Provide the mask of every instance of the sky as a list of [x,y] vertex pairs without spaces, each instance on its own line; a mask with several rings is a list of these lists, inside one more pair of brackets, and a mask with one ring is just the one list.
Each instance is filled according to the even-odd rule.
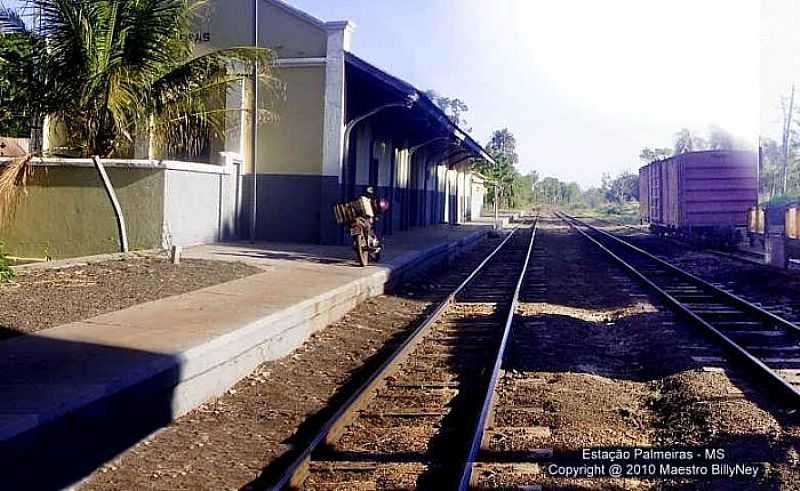
[[[291,0],[292,4],[324,20],[351,19],[358,25],[353,35],[353,52],[421,89],[431,88],[444,95],[462,99],[470,107],[466,117],[475,137],[484,144],[493,130],[508,127],[516,137],[522,172],[535,170],[586,187],[599,184],[603,173],[639,168],[638,154],[644,146],[672,146],[673,134],[684,126],[704,134],[713,123],[755,143],[760,129],[760,6],[758,0],[605,0],[571,0],[547,1],[525,0]],[[768,0],[778,22],[785,18],[782,9],[799,10],[791,0]],[[769,101],[774,106],[787,81],[770,85]]]
[[[535,169],[543,176],[549,175],[587,187],[599,184],[602,174],[638,169],[642,147],[672,147],[674,133],[684,127],[704,135],[710,125],[718,125],[755,144],[759,134],[780,139],[780,96],[788,93],[794,80],[800,81],[800,1],[792,0],[435,0],[287,0],[291,4],[325,21],[350,19],[356,23],[352,52],[423,90],[432,89],[447,97],[458,97],[470,106],[466,116],[474,138],[485,144],[493,130],[507,127],[516,137],[522,173]],[[13,6],[15,0],[0,0]]]
[[798,83],[797,91],[800,96],[800,3],[795,0],[763,0],[761,8],[761,110],[762,114],[761,123],[762,134],[780,140],[782,115],[780,108],[780,98],[790,95],[792,83]]

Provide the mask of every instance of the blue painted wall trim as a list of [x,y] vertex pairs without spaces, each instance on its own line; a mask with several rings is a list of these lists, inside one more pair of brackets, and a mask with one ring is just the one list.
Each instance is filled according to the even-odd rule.
[[[344,244],[347,239],[344,229],[335,222],[333,210],[334,205],[340,201],[342,189],[336,177],[299,175],[275,175],[259,174],[257,183],[258,193],[256,235],[257,240],[329,244]],[[378,222],[377,229],[379,235],[387,235],[402,230],[402,208],[407,207],[411,226],[424,226],[443,222],[442,209],[445,197],[441,192],[415,190],[396,190],[393,197],[389,187],[375,186],[378,196],[391,200],[390,214]],[[240,230],[249,231],[252,188],[252,175],[245,175],[242,179],[242,201]],[[365,192],[367,185],[352,185],[356,197]]]
[[[319,243],[328,240],[337,227],[333,213],[333,208],[339,193],[338,179],[334,177],[298,175],[275,175],[259,174],[257,183],[258,193],[256,235],[257,240],[315,243]],[[242,197],[241,230],[249,230],[252,189],[252,175],[243,176]]]

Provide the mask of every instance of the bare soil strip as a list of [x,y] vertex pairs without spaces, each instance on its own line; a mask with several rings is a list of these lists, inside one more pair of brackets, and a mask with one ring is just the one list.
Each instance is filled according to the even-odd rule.
[[0,283],[0,340],[57,326],[62,324],[83,320],[94,316],[127,308],[139,304],[185,293],[252,275],[262,270],[242,263],[184,259],[180,265],[173,265],[168,259],[157,257],[134,257],[60,269],[34,270],[20,274],[12,283]]
[[[716,346],[695,329],[675,317],[590,243],[556,221],[541,224],[533,264],[539,267],[529,273],[521,317],[515,325],[505,376],[500,383],[495,430],[486,453],[518,463],[534,449],[553,450],[553,458],[531,463],[486,464],[477,472],[480,486],[488,489],[540,485],[547,489],[798,489],[797,442],[791,416],[774,405],[749,377],[730,365]],[[757,479],[658,479],[570,478],[552,474],[551,464],[580,466],[584,447],[664,447],[725,448],[727,463],[770,463]]]

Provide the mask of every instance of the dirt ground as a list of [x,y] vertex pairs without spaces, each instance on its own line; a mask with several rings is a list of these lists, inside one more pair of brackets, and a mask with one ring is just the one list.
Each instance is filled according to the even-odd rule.
[[425,276],[400,286],[393,294],[380,296],[362,303],[341,320],[319,332],[290,356],[277,361],[264,363],[224,396],[201,406],[103,466],[77,488],[83,490],[237,490],[256,479],[264,468],[273,464],[292,447],[293,442],[305,440],[328,416],[330,408],[341,402],[396,346],[396,342],[420,322],[424,314],[476,265],[499,241],[491,238],[460,260],[450,273]]
[[0,340],[53,327],[59,325],[130,307],[134,305],[184,293],[255,274],[259,269],[242,263],[184,259],[178,266],[161,257],[133,257],[124,259],[59,269],[34,270],[19,274],[11,283],[0,283]]
[[[552,459],[525,465],[511,464],[482,466],[477,475],[481,487],[488,489],[541,485],[546,489],[724,489],[729,490],[800,489],[795,417],[772,403],[756,382],[730,365],[713,343],[675,317],[583,239],[554,222],[540,226],[536,255],[537,270],[530,274],[526,284],[537,286],[523,291],[522,317],[515,325],[505,373],[498,390],[498,408],[489,451],[503,457],[524,455],[534,449],[553,450]],[[652,447],[685,448],[725,448],[727,455],[724,463],[755,463],[762,472],[756,479],[655,479],[642,476],[627,479],[564,477],[549,465],[576,466],[586,463],[582,458],[583,449]]]

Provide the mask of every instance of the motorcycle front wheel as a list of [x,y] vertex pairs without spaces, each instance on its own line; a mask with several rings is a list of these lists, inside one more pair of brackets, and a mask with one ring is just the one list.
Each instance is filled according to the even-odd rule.
[[381,248],[380,243],[374,231],[370,232],[371,243],[375,245],[373,249],[370,249],[370,257],[372,261],[376,263],[380,262],[381,256]]
[[366,237],[361,233],[353,237],[353,246],[356,253],[356,256],[360,266],[367,266],[369,262],[369,250]]

